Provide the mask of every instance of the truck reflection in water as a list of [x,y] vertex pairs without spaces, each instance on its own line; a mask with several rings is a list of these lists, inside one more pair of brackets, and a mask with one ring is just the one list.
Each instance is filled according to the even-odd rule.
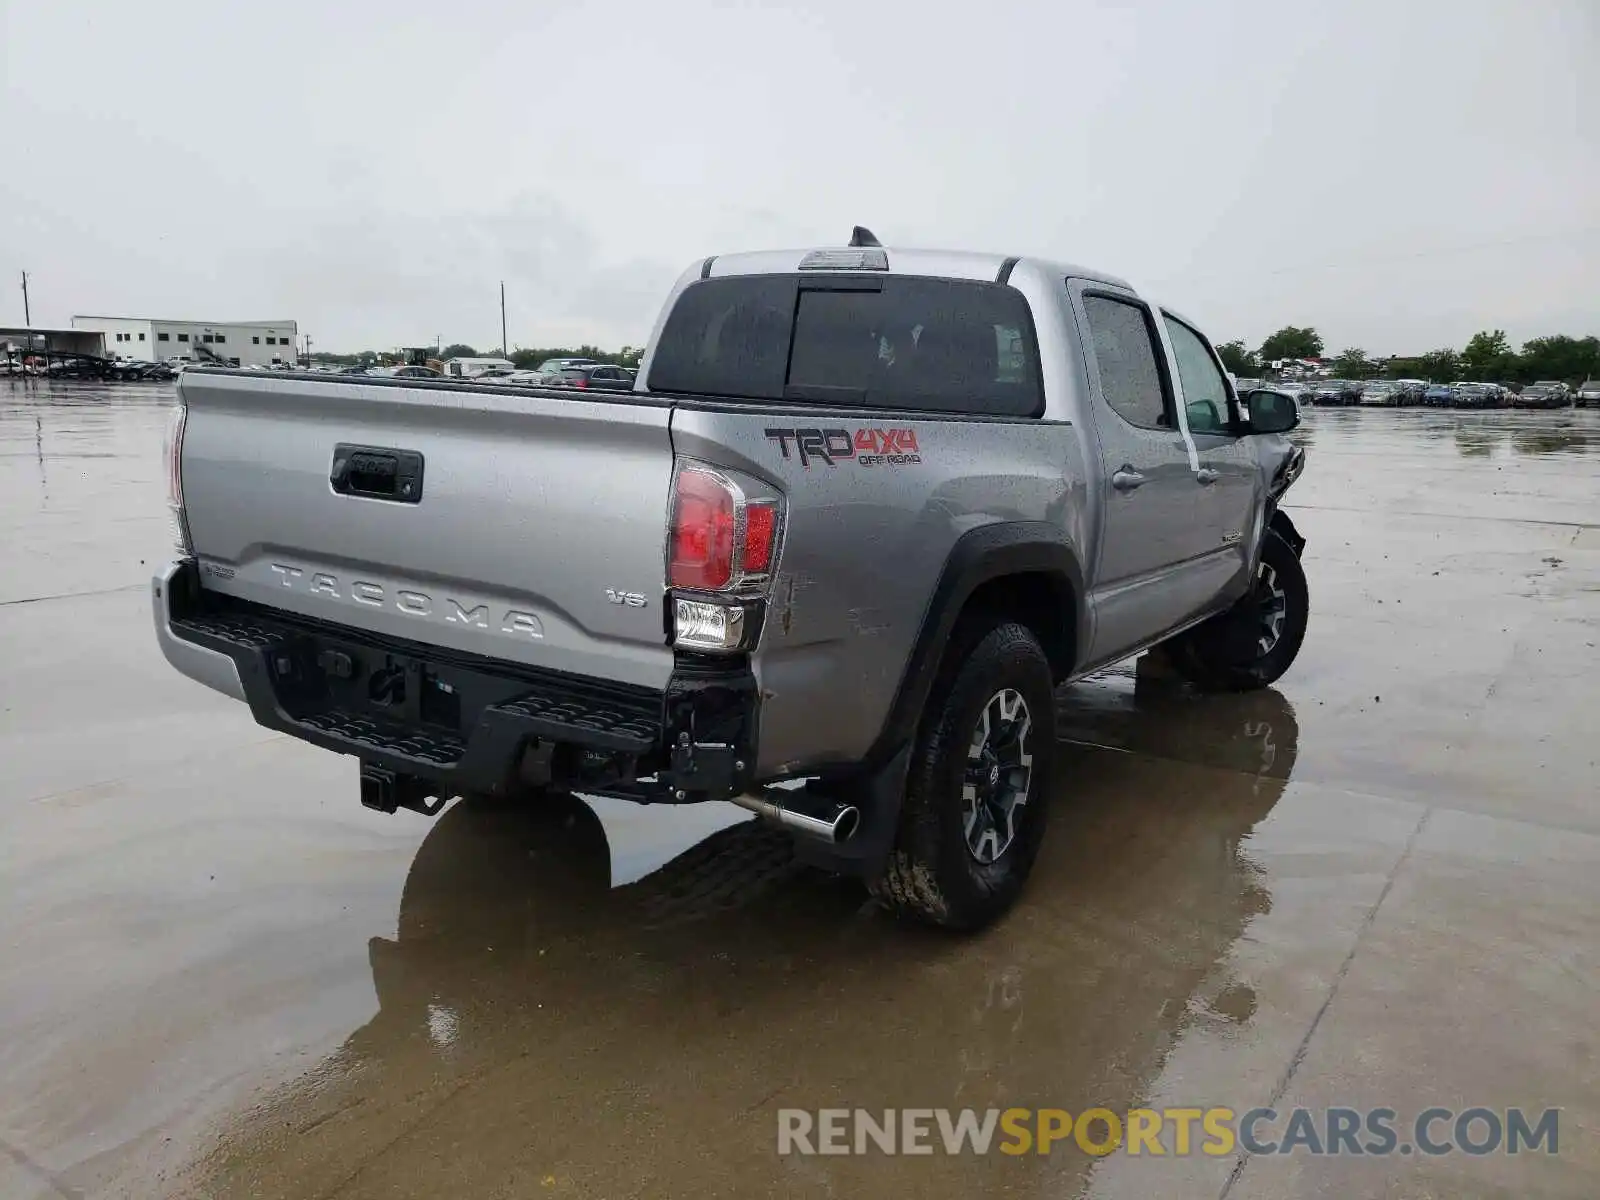
[[[984,1106],[1017,1103],[1130,1106],[1142,1101],[1177,1042],[1194,1029],[1248,1025],[1256,1016],[1256,994],[1232,967],[1234,944],[1271,905],[1270,878],[1250,857],[1249,835],[1278,802],[1296,761],[1298,730],[1292,707],[1277,691],[1205,697],[1125,668],[1062,692],[1062,772],[1053,795],[1052,830],[1023,904],[989,932],[965,938],[895,926],[867,903],[860,887],[796,864],[787,836],[750,821],[719,831],[636,883],[612,889],[605,829],[581,801],[499,808],[458,802],[436,821],[414,859],[402,894],[395,937],[372,938],[369,949],[379,1011],[324,1064],[245,1117],[204,1165],[215,1195],[257,1175],[288,1121],[296,1130],[296,1161],[327,1166],[362,1155],[449,1154],[454,1191],[483,1195],[509,1176],[568,1178],[588,1192],[684,1193],[710,1177],[763,1195],[772,1185],[774,1111],[785,1105]],[[936,1173],[919,1172],[919,1195],[955,1194],[993,1183],[994,1160],[942,1160]],[[847,1190],[907,1165],[873,1158],[809,1160],[810,1183]],[[1004,1165],[1063,1187],[1086,1177],[1087,1159],[1061,1155]],[[436,1109],[445,1127],[387,1147],[396,1123]]]

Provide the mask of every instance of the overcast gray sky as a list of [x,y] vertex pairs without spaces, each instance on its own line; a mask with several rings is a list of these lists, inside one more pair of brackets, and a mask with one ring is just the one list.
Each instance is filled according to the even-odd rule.
[[842,242],[854,222],[870,225],[886,243],[1046,254],[1119,273],[1202,323],[1215,339],[1258,341],[1283,323],[1317,325],[1330,347],[1393,353],[1462,344],[1479,327],[1504,326],[1515,342],[1547,332],[1600,333],[1600,2],[1591,0],[1151,0],[1127,3],[772,0],[579,3],[556,0],[284,0],[250,5],[218,0],[1,0],[0,323],[21,322],[17,271],[31,272],[34,323],[64,324],[76,312],[218,320],[291,317],[325,349],[499,339],[498,281],[507,281],[513,344],[641,343],[665,289],[687,262],[708,252]]

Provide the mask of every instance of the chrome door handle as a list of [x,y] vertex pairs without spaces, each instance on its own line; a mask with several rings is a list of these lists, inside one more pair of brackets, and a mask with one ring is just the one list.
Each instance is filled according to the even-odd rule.
[[1135,470],[1131,466],[1125,465],[1111,476],[1113,487],[1117,490],[1125,492],[1133,491],[1147,482],[1147,477]]
[[1196,478],[1201,485],[1208,485],[1216,482],[1219,477],[1219,472],[1214,469],[1207,467],[1202,467],[1197,472]]

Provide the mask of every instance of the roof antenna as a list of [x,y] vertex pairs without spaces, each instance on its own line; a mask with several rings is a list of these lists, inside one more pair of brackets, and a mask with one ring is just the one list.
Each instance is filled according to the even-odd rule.
[[857,225],[853,227],[852,234],[848,245],[852,247],[881,247],[882,244],[874,234],[866,227]]

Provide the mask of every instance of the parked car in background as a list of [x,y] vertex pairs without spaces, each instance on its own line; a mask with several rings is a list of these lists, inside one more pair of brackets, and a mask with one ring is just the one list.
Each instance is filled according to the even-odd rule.
[[1403,379],[1395,381],[1401,404],[1420,404],[1429,384],[1427,380],[1413,379]]
[[1351,380],[1330,379],[1319,382],[1312,397],[1312,403],[1320,405],[1347,405],[1360,404],[1362,385]]
[[1258,383],[1258,387],[1282,392],[1291,396],[1302,407],[1313,402],[1315,387],[1314,382],[1300,379],[1281,379],[1279,380],[1263,380]]
[[1500,405],[1498,391],[1491,385],[1475,383],[1456,384],[1456,406],[1461,408],[1480,409],[1496,408]]
[[426,379],[437,379],[442,378],[443,372],[424,365],[408,365],[394,369],[391,374],[395,378]]
[[1456,402],[1456,388],[1451,384],[1435,383],[1427,386],[1423,396],[1422,403],[1427,406],[1434,407],[1452,407]]
[[610,364],[594,364],[567,367],[561,370],[553,381],[551,386],[614,391],[628,391],[634,388],[634,373],[626,368]]
[[558,383],[560,373],[564,368],[594,365],[598,361],[591,358],[581,357],[548,358],[537,367],[535,374],[541,377],[539,381],[548,384]]
[[472,377],[479,382],[504,382],[519,373],[515,367],[510,365],[498,366],[487,367]]
[[1393,381],[1373,380],[1365,383],[1361,391],[1360,403],[1365,406],[1383,406],[1388,407],[1399,406],[1403,401],[1403,395],[1399,384]]
[[1552,409],[1568,407],[1572,401],[1564,385],[1558,381],[1542,381],[1526,386],[1516,398],[1515,406],[1519,408],[1535,408]]
[[57,358],[49,358],[35,373],[54,379],[91,379],[108,380],[117,378],[115,371],[117,364],[112,360],[92,355],[82,355]]
[[1579,407],[1585,407],[1591,405],[1600,406],[1600,380],[1587,379],[1579,387],[1575,396],[1575,404]]
[[123,381],[170,381],[176,377],[177,372],[165,362],[127,359],[114,361],[110,367],[108,377]]
[[1269,386],[1260,379],[1256,378],[1233,378],[1236,394],[1242,397],[1254,390]]

